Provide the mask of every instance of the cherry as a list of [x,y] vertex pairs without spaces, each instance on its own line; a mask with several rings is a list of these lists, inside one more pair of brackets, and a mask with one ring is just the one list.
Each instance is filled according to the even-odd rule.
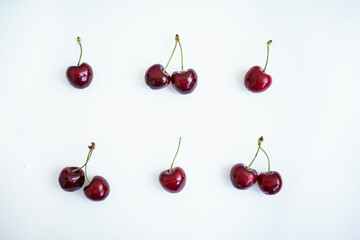
[[[83,171],[77,167],[66,167],[60,172],[58,180],[60,185],[62,189],[66,191],[71,192],[75,191],[79,189],[83,186],[85,180],[85,176]],[[75,171],[73,171],[77,169],[79,170]]]
[[80,66],[80,63],[82,55],[82,47],[80,39],[78,36],[77,40],[80,46],[80,56],[78,61],[77,66],[71,66],[67,68],[66,73],[67,78],[69,82],[73,87],[81,89],[88,87],[91,83],[93,78],[93,71],[90,65],[86,63],[82,63]]
[[259,177],[258,178],[258,184],[261,191],[268,195],[272,195],[277,193],[281,190],[282,186],[282,180],[281,176],[278,172],[274,171],[269,171],[271,172],[264,173],[260,173]]
[[170,169],[162,171],[159,176],[159,179],[160,183],[165,190],[171,193],[177,193],[181,191],[184,187],[186,182],[186,176],[184,171],[182,168],[178,167],[173,168],[173,165],[179,150],[182,138],[180,137],[177,150],[171,165]]
[[176,35],[176,41],[179,45],[181,53],[181,72],[177,71],[174,72],[171,77],[171,81],[173,85],[178,92],[182,94],[188,94],[192,92],[195,88],[197,85],[197,80],[198,78],[196,73],[193,69],[189,69],[185,71],[184,72],[183,63],[183,53],[181,44],[179,39],[179,35]]
[[152,89],[160,89],[166,86],[170,83],[170,76],[165,70],[163,66],[159,64],[154,64],[156,65],[152,65],[146,72],[145,77],[145,81],[148,86]]
[[262,137],[258,140],[258,148],[254,157],[248,167],[247,167],[242,163],[237,164],[233,166],[230,172],[230,179],[234,187],[240,189],[244,190],[250,187],[254,184],[255,184],[258,178],[258,174],[256,170],[250,168],[257,156],[260,149],[261,144],[262,140],[263,142]]
[[94,201],[101,201],[103,200],[109,195],[110,189],[109,183],[106,180],[106,179],[100,176],[94,176],[92,180],[89,185],[87,185],[84,189],[84,193],[87,198]]
[[245,166],[242,162],[233,166],[230,173],[230,177],[232,184],[235,188],[244,190],[247,189],[257,182],[258,175],[256,171],[256,170],[250,168]]
[[166,86],[170,83],[171,79],[170,75],[166,72],[166,70],[172,58],[178,43],[179,42],[175,41],[175,45],[171,55],[165,67],[165,69],[162,65],[158,64],[153,65],[149,68],[148,69],[145,74],[145,81],[148,86],[152,89],[160,89]]
[[282,186],[282,180],[281,176],[278,172],[274,171],[270,171],[270,161],[268,155],[265,151],[261,146],[262,140],[263,142],[263,138],[262,136],[259,140],[259,148],[263,151],[267,158],[268,162],[268,171],[265,173],[260,173],[258,179],[258,184],[261,191],[268,195],[272,195],[277,193],[281,190]]
[[84,189],[84,193],[87,198],[94,201],[100,201],[104,200],[109,194],[110,190],[110,188],[109,184],[104,177],[98,176],[93,177],[92,181],[88,178],[87,173],[87,164],[95,148],[95,144],[94,142],[90,143],[92,144],[89,148],[90,150],[87,157],[86,163],[84,164],[85,168],[85,176],[89,184]]
[[257,93],[262,92],[266,90],[271,86],[272,80],[271,76],[265,73],[266,68],[268,63],[269,53],[269,45],[273,42],[270,39],[267,43],[267,57],[265,66],[263,71],[260,66],[254,66],[246,73],[244,81],[246,88],[251,91],[255,93]]

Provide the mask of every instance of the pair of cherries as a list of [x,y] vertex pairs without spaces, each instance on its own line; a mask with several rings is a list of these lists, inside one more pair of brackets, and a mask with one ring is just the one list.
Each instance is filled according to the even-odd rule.
[[[179,39],[179,35],[175,35],[175,45],[169,60],[165,68],[160,64],[153,65],[146,71],[145,76],[145,81],[148,86],[152,89],[159,89],[163,88],[172,83],[174,87],[179,93],[184,94],[189,94],[194,90],[197,85],[197,80],[198,78],[196,72],[192,69],[188,69],[184,72],[183,63],[183,53],[181,44]],[[166,71],[167,68],[172,58],[176,48],[178,43],[180,48],[181,54],[181,71],[176,71],[170,76]]]
[[[110,189],[109,183],[106,180],[106,179],[100,176],[94,176],[91,182],[87,175],[87,165],[90,158],[95,148],[95,144],[93,141],[89,147],[90,148],[85,164],[81,167],[66,167],[60,172],[58,180],[61,187],[64,191],[71,192],[78,190],[83,186],[86,178],[89,184],[83,190],[86,197],[91,200],[96,201],[101,201],[105,199],[109,195]],[[85,168],[85,172],[81,168]]]
[[[261,146],[264,137],[260,137],[258,141],[258,148],[254,158],[251,162],[247,168],[243,163],[236,164],[232,168],[230,174],[230,179],[232,184],[235,188],[243,190],[247,189],[253,185],[257,182],[261,191],[268,195],[272,195],[277,193],[281,190],[282,186],[282,180],[281,176],[278,172],[274,171],[270,171],[270,162],[269,158],[267,154]],[[268,161],[268,172],[258,174],[256,170],[250,168],[250,167],[256,158],[258,154],[259,150],[262,150],[266,156]]]

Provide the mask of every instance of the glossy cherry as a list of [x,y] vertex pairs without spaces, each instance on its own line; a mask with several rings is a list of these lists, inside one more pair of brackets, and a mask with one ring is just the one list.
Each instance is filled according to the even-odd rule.
[[79,189],[83,186],[85,180],[85,176],[84,172],[80,169],[77,171],[73,171],[79,168],[77,167],[66,167],[60,172],[58,180],[60,185],[62,189],[66,191],[71,192],[75,191]]
[[158,64],[153,65],[149,68],[148,69],[145,74],[145,81],[148,86],[152,89],[160,89],[167,86],[171,82],[171,78],[169,74],[166,71],[167,68],[172,58],[174,53],[177,46],[177,41],[175,41],[175,45],[173,49],[172,53],[165,67],[165,69],[162,65]]
[[171,77],[172,83],[175,88],[179,93],[184,94],[188,94],[192,92],[195,88],[197,85],[197,80],[198,78],[196,72],[192,69],[188,69],[188,70],[180,72],[179,71],[175,71],[172,75]]
[[262,136],[259,140],[259,147],[263,152],[266,156],[268,161],[268,171],[265,173],[260,173],[258,179],[258,184],[261,191],[268,195],[272,195],[277,193],[281,190],[282,186],[282,180],[281,176],[278,172],[274,171],[270,171],[270,160],[267,153],[266,152],[261,146],[262,140],[263,142],[263,138]]
[[80,46],[80,56],[78,61],[77,66],[71,66],[67,68],[66,73],[67,78],[69,82],[73,87],[81,89],[88,87],[91,83],[93,78],[93,71],[90,65],[86,63],[82,63],[80,66],[80,63],[82,55],[82,47],[81,42],[79,37],[78,36],[77,40]]
[[271,172],[261,173],[259,175],[258,180],[258,184],[261,191],[268,195],[272,195],[277,193],[281,190],[282,186],[282,180],[281,176],[278,172],[274,171],[269,171]]
[[171,79],[169,74],[165,71],[163,66],[159,64],[156,64],[152,66],[146,71],[145,77],[145,81],[148,86],[152,89],[160,89],[166,86],[170,83]]
[[182,168],[178,167],[173,168],[173,165],[175,160],[178,153],[182,138],[180,136],[178,147],[174,158],[171,165],[170,169],[162,171],[159,176],[159,181],[163,188],[167,191],[171,193],[177,193],[181,191],[184,187],[186,182],[186,176],[184,171]]
[[95,148],[95,143],[92,142],[92,145],[88,147],[90,150],[88,155],[87,160],[84,166],[85,166],[85,176],[89,184],[84,189],[84,193],[87,198],[94,201],[101,201],[103,200],[109,195],[110,189],[109,183],[106,180],[106,179],[100,176],[95,176],[90,182],[90,180],[87,175],[87,164],[91,156],[93,151]]
[[256,170],[250,168],[256,158],[261,147],[261,144],[263,140],[262,136],[258,141],[258,148],[254,157],[250,163],[248,167],[247,167],[242,163],[237,164],[233,166],[230,172],[230,179],[234,187],[243,190],[248,188],[255,184],[258,178],[258,174]]
[[231,182],[234,187],[238,189],[244,190],[247,189],[257,182],[258,175],[256,171],[256,170],[250,168],[248,169],[243,163],[239,163],[239,164],[234,165],[231,170],[230,175]]
[[106,179],[100,176],[94,176],[92,180],[89,185],[87,185],[84,189],[84,193],[87,198],[94,201],[101,201],[103,200],[109,195],[110,189],[109,183],[106,180]]
[[244,79],[244,83],[247,89],[255,93],[257,93],[262,92],[266,90],[271,86],[272,80],[271,76],[265,73],[266,68],[268,63],[269,53],[269,45],[273,42],[270,39],[267,43],[267,56],[266,63],[263,71],[262,68],[258,66],[253,66],[246,74]]
[[193,69],[189,69],[185,71],[184,72],[183,61],[183,53],[181,44],[179,39],[179,35],[176,35],[176,41],[179,45],[181,53],[181,72],[177,71],[174,72],[171,77],[171,81],[174,87],[179,93],[184,94],[188,94],[192,92],[196,88],[197,84],[198,77],[196,73]]

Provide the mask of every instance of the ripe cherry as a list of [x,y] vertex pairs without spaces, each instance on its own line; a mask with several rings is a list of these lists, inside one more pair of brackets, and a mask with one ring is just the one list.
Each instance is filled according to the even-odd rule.
[[176,35],[176,41],[179,45],[181,53],[181,72],[177,71],[176,71],[172,74],[171,79],[173,85],[178,92],[182,94],[188,94],[190,93],[196,88],[197,84],[197,78],[198,80],[197,73],[192,69],[188,69],[184,72],[183,61],[183,53],[181,44],[179,39],[179,35]]
[[78,37],[77,40],[80,46],[80,56],[78,61],[77,66],[71,66],[67,68],[66,73],[67,78],[70,84],[76,88],[82,89],[87,87],[91,84],[93,77],[93,71],[90,65],[86,63],[82,63],[80,66],[80,63],[82,55],[82,47],[80,37]]
[[267,43],[267,56],[266,63],[263,71],[262,68],[258,66],[254,66],[247,72],[245,76],[244,83],[247,89],[255,93],[257,93],[262,92],[266,90],[271,86],[272,80],[271,76],[265,73],[266,68],[268,63],[269,53],[269,45],[273,42],[270,39]]
[[182,168],[178,167],[173,168],[173,165],[179,150],[182,138],[180,137],[177,150],[171,165],[170,169],[162,171],[159,176],[159,179],[160,183],[165,190],[171,193],[177,193],[181,191],[184,187],[186,182],[186,176],[184,171]]

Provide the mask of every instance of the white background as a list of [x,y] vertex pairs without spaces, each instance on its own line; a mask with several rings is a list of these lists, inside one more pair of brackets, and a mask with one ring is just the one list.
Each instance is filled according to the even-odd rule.
[[[0,239],[173,239],[360,239],[359,149],[360,91],[359,67],[360,63],[360,1],[186,1],[19,1],[1,0],[0,5],[0,168]],[[257,139],[264,135],[263,147],[269,154],[273,170],[280,172],[283,178],[283,189],[275,196],[264,195],[256,185],[245,191],[236,190],[230,183],[229,170],[238,162],[249,164],[257,148]],[[183,48],[185,68],[194,68],[199,76],[197,89],[190,95],[179,95],[171,86],[154,92],[144,82],[144,73],[154,63],[166,64],[173,47],[175,34],[179,34]],[[95,141],[97,147],[88,166],[89,176],[102,175],[109,181],[111,188],[110,196],[104,202],[93,202],[86,199],[81,190],[73,193],[64,192],[58,185],[58,175],[63,167],[84,164],[90,141]],[[187,184],[180,194],[171,194],[163,190],[158,182],[158,174],[170,166],[180,135],[184,138],[175,165],[183,167],[187,175]],[[250,93],[243,85],[244,74],[253,65],[264,66],[266,55],[266,41],[273,39],[267,71],[273,78],[273,84],[266,92],[259,94]],[[76,36],[81,36],[84,49],[83,60],[93,66],[94,78],[89,88],[81,90],[71,87],[64,76],[66,68],[77,63],[79,51]],[[261,153],[253,166],[259,172],[266,171],[266,159]],[[168,69],[169,74],[180,69],[179,48]]]

